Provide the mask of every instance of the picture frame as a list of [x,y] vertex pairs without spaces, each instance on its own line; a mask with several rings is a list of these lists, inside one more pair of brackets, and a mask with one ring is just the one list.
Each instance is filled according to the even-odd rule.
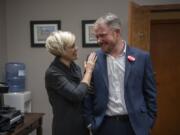
[[97,43],[97,41],[95,35],[93,33],[93,27],[95,20],[82,20],[82,47],[99,47]]
[[61,21],[59,20],[39,20],[33,21],[35,20],[31,21],[30,22],[30,29],[31,43],[31,47],[45,47],[45,43],[47,38],[53,31],[57,31],[61,29]]

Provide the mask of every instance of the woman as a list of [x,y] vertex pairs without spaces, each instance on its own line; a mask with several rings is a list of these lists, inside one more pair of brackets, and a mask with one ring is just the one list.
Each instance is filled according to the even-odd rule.
[[46,43],[46,47],[49,52],[55,56],[55,58],[47,70],[45,76],[45,83],[50,102],[52,106],[53,114],[52,135],[87,135],[87,130],[83,123],[81,102],[88,91],[88,87],[90,83],[92,71],[93,71],[95,64],[97,58],[95,53],[91,53],[87,60],[85,63],[85,73],[83,77],[81,75],[80,67],[73,61],[77,59],[77,49],[75,45],[75,37],[72,33],[64,31],[58,31],[53,33],[47,38]]

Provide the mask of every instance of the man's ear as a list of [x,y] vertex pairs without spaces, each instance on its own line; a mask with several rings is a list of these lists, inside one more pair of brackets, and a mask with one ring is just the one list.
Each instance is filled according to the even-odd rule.
[[116,29],[115,32],[119,34],[120,36],[121,34],[121,30],[120,29]]

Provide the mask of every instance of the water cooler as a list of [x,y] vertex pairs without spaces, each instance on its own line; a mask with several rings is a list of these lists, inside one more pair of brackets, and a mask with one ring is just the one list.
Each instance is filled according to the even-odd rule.
[[19,110],[23,113],[27,112],[31,112],[31,92],[29,91],[25,91],[25,76],[26,78],[25,69],[25,65],[24,63],[14,62],[10,62],[5,65],[6,83],[8,84],[9,88],[9,93],[6,93],[2,96],[4,96],[4,105],[12,107],[14,107],[18,110]]

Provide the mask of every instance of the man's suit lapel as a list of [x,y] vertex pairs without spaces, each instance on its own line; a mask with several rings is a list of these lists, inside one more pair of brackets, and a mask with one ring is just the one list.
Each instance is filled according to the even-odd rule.
[[127,44],[126,54],[125,59],[125,78],[124,83],[126,87],[128,80],[128,79],[131,69],[131,62],[128,60],[128,56],[132,56],[133,55],[130,50],[131,50]]
[[100,55],[101,59],[100,57],[101,62],[100,60],[100,66],[101,68],[100,67],[101,71],[100,69],[101,72],[102,77],[103,75],[103,79],[108,90],[108,80],[107,69],[107,65],[106,56],[107,58],[106,54],[101,51]]

